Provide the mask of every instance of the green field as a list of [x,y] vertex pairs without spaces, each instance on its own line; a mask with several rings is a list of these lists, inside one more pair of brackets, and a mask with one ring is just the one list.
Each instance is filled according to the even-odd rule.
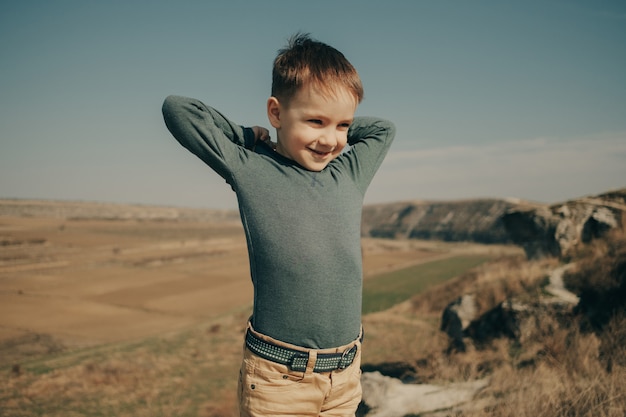
[[455,277],[487,261],[491,257],[484,255],[463,255],[429,262],[404,269],[380,275],[365,281],[363,293],[363,315],[387,309],[416,295],[427,288]]

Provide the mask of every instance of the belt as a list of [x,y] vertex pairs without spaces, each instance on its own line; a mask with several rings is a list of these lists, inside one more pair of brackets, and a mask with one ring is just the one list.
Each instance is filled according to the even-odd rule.
[[[288,366],[292,370],[298,372],[302,372],[306,371],[309,357],[308,353],[276,345],[261,339],[248,330],[246,336],[246,345],[252,352],[261,357],[276,363]],[[356,345],[340,353],[325,354],[325,353],[318,354],[313,370],[313,372],[327,372],[344,369],[351,365],[357,353],[358,346]]]

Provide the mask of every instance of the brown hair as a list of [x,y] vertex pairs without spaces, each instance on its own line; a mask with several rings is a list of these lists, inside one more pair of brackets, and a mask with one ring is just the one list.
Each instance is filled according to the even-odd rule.
[[329,94],[335,94],[337,87],[343,87],[353,94],[359,104],[363,98],[364,92],[360,78],[356,70],[341,52],[328,45],[310,38],[309,34],[297,33],[289,39],[287,47],[279,50],[274,62],[272,74],[272,87],[271,94],[280,100],[287,101],[303,86],[312,85]]

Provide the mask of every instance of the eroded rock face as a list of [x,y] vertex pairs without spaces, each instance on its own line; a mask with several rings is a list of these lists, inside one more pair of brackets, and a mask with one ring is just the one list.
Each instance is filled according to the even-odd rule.
[[[557,238],[558,217],[553,215],[548,208],[531,208],[529,209],[514,209],[503,215],[502,220],[505,227],[511,238],[514,243],[523,247],[528,258],[535,259],[543,257],[560,256],[561,251]],[[564,232],[569,234],[569,229]],[[563,233],[561,230],[559,235]]]
[[449,351],[465,352],[466,348],[463,338],[466,330],[472,321],[476,319],[478,313],[476,303],[474,296],[470,294],[466,294],[451,303],[444,309],[440,330],[445,332],[449,336],[451,341]]
[[586,197],[552,205],[542,204],[510,199],[482,199],[441,202],[404,202],[388,204],[370,205],[363,208],[362,235],[370,237],[416,239],[451,241],[464,241],[491,244],[514,243],[523,247],[529,259],[536,259],[544,257],[564,257],[580,243],[587,243],[602,236],[614,228],[623,226],[626,210],[626,188],[590,197]]
[[363,212],[362,235],[371,237],[394,238],[429,239],[445,241],[468,241],[480,243],[511,243],[501,218],[507,211],[518,206],[519,202],[510,200],[484,199],[445,202],[411,202],[365,206]]
[[502,217],[502,222],[509,236],[514,243],[523,247],[529,259],[537,259],[549,256],[564,258],[571,254],[572,250],[582,243],[588,243],[594,239],[601,237],[614,228],[623,227],[622,221],[626,216],[626,188],[595,196],[582,198],[549,206],[535,207],[518,207],[509,209]]
[[556,323],[569,321],[575,308],[579,301],[579,297],[566,289],[563,280],[563,274],[568,270],[574,267],[574,263],[555,268],[549,275],[548,283],[543,289],[544,294],[533,300],[526,300],[508,299],[489,310],[478,316],[476,311],[474,295],[465,295],[447,306],[442,315],[441,330],[447,333],[450,339],[449,351],[464,351],[466,347],[466,338],[471,339],[472,343],[479,346],[498,338],[508,338],[523,343],[541,332],[542,326],[552,322]]

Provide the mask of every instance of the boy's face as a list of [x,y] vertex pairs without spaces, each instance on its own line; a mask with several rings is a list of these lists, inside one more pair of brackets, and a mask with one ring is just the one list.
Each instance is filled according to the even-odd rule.
[[303,87],[286,103],[281,103],[276,97],[270,97],[267,104],[268,116],[270,122],[277,132],[277,144],[276,151],[282,155],[295,161],[303,167],[312,171],[321,171],[334,159],[340,154],[347,143],[347,135],[348,129],[353,120],[357,105],[356,98],[345,89],[338,89],[334,96],[321,93],[310,87]]

